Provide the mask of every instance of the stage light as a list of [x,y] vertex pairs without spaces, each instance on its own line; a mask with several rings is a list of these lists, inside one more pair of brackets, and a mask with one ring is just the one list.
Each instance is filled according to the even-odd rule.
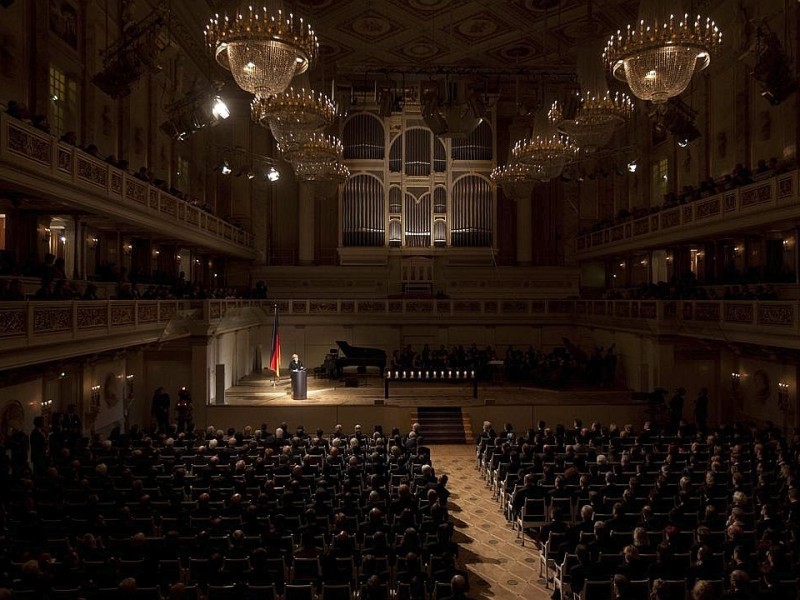
[[229,175],[232,171],[232,170],[228,162],[227,161],[223,163],[221,167],[221,171],[223,175]]
[[215,118],[220,119],[227,119],[230,115],[230,111],[225,102],[217,95],[213,100],[212,114]]
[[254,179],[255,177],[255,173],[251,170],[250,169],[247,173],[247,179],[250,180]]
[[627,164],[627,168],[628,172],[632,173],[636,173],[638,166],[636,158]]
[[273,166],[272,165],[267,173],[266,178],[271,182],[277,182],[280,178],[280,172]]

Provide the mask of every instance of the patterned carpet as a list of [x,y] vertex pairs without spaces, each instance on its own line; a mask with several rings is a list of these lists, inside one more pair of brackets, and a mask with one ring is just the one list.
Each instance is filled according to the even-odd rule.
[[458,559],[461,567],[470,573],[470,597],[475,599],[520,600],[544,600],[550,598],[551,591],[545,589],[544,581],[539,579],[539,553],[527,541],[524,549],[516,539],[516,534],[505,518],[498,502],[491,498],[491,491],[482,480],[476,467],[475,448],[471,445],[432,445],[432,461],[438,475],[447,474],[449,479],[448,486],[452,493],[450,500],[450,512],[456,528],[454,539],[460,546]]

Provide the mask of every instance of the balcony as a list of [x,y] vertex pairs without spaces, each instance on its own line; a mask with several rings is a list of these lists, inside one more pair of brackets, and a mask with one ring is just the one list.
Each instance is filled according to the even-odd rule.
[[599,231],[592,232],[577,238],[577,257],[583,260],[636,250],[668,246],[675,243],[705,240],[713,236],[800,218],[800,196],[798,192],[798,171],[790,171],[754,183],[681,205],[664,209],[657,213],[615,225]]
[[119,169],[18,120],[2,112],[0,116],[0,179],[6,189],[13,189],[38,197],[44,197],[82,209],[91,214],[103,216],[170,239],[175,239],[232,257],[250,259],[255,256],[252,237],[248,232]]
[[653,336],[680,336],[800,349],[800,301],[702,301],[522,299],[516,300],[461,299],[453,300],[283,299],[279,300],[220,300],[0,302],[0,370],[116,349],[170,340],[193,335],[209,336],[226,329],[224,318],[232,311],[231,327],[260,326],[267,322],[276,305],[284,324],[311,326],[396,326],[398,322],[410,325],[425,324],[439,326],[477,325],[536,326],[584,326],[628,331]]

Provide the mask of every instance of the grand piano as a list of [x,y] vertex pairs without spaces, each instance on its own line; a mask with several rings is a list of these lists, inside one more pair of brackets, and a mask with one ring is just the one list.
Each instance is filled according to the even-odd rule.
[[386,352],[380,349],[352,346],[347,341],[335,341],[340,351],[336,358],[335,367],[336,376],[340,378],[345,367],[356,366],[359,372],[366,372],[366,368],[371,366],[381,368],[381,375],[385,369],[387,361],[387,356]]

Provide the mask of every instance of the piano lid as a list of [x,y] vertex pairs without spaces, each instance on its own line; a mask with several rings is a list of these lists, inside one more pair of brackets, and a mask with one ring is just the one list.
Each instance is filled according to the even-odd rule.
[[348,342],[337,340],[336,343],[338,345],[341,352],[344,356],[349,358],[364,357],[370,357],[374,358],[381,357],[386,357],[386,353],[384,350],[380,349],[365,347],[351,346]]

